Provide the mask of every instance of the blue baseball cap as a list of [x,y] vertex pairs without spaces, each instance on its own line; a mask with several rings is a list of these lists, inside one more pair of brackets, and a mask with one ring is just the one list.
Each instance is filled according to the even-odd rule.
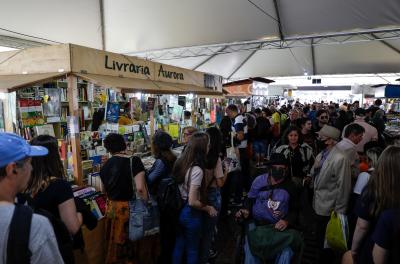
[[43,156],[48,154],[47,148],[39,146],[32,146],[27,143],[24,139],[15,134],[9,133],[0,133],[0,168],[4,167],[12,162],[18,161],[26,157]]

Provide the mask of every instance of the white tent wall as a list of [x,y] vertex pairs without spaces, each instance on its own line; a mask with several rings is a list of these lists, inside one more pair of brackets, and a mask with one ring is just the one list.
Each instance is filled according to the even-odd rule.
[[395,26],[400,24],[400,1],[396,0],[295,0],[278,0],[283,31],[286,36],[305,35],[332,32],[348,31],[354,29],[372,29],[390,26]]
[[315,47],[316,68],[318,74],[334,74],[357,73],[395,72],[400,72],[400,53],[396,52],[377,41],[372,42],[354,43],[343,45],[328,45]]
[[0,27],[9,30],[41,38],[47,39],[52,41],[46,41],[42,39],[29,38],[29,37],[11,33],[0,29],[0,35],[38,41],[46,44],[67,43],[72,43],[99,49],[101,49],[101,36],[100,9],[98,0],[36,0],[32,1],[20,0],[0,0]]
[[258,51],[230,78],[235,79],[245,78],[247,76],[279,76],[283,74],[290,76],[302,75],[306,72],[312,72],[311,49],[307,47],[301,48],[292,48],[291,51],[288,49],[278,49],[262,50]]
[[198,68],[199,71],[210,72],[221,72],[222,76],[227,77],[229,77],[244,61],[245,60],[250,56],[253,51],[242,51],[244,52],[239,52],[228,54],[222,54],[217,56],[209,61]]
[[[149,0],[145,1],[139,0],[119,0],[116,4],[116,0],[104,0],[105,19],[107,40],[106,45],[107,49],[114,52],[123,53],[188,46],[215,44],[258,39],[268,36],[279,36],[275,21],[266,16],[247,1],[243,0],[168,0]],[[275,18],[273,1],[253,0],[264,9],[270,11]]]

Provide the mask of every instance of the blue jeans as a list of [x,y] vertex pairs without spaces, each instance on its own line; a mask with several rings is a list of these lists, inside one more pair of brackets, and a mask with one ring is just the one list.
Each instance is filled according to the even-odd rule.
[[197,264],[199,261],[199,249],[201,236],[202,222],[202,213],[200,210],[193,208],[186,204],[183,208],[179,216],[179,224],[175,246],[173,253],[172,262],[174,264],[179,264],[183,262],[183,256],[186,252],[186,264]]
[[[218,217],[210,217],[207,213],[203,213],[203,223],[201,243],[200,250],[200,263],[202,264],[207,263],[208,259],[209,253],[213,239],[215,235],[215,229],[217,225]],[[221,208],[221,196],[219,188],[209,188],[207,197],[208,199],[208,204],[214,207],[217,211],[219,216]]]
[[253,152],[256,154],[262,155],[264,156],[267,150],[265,141],[261,140],[255,140],[253,143]]

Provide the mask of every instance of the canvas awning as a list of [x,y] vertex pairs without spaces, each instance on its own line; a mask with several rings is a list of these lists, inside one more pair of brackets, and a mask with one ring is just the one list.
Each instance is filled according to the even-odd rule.
[[154,94],[183,94],[194,93],[202,95],[217,95],[221,94],[221,93],[202,87],[191,85],[175,84],[163,82],[159,82],[150,80],[145,80],[130,78],[122,77],[110,76],[95,74],[89,74],[75,73],[73,74],[83,79],[94,83],[102,86],[118,88],[123,92],[129,93],[134,92],[140,92]]
[[176,94],[184,94],[191,93],[203,95],[222,95],[222,77],[205,73],[162,64],[133,57],[89,48],[71,44],[58,45],[34,48],[30,49],[0,53],[0,88],[7,91],[37,83],[57,76],[73,74],[86,80],[112,88],[117,88],[128,91],[140,91],[148,93],[161,94],[165,93]]
[[0,75],[0,92],[11,92],[16,90],[16,89],[39,83],[41,83],[52,80],[53,79],[65,75],[65,73],[44,73],[40,74],[30,74],[8,75]]

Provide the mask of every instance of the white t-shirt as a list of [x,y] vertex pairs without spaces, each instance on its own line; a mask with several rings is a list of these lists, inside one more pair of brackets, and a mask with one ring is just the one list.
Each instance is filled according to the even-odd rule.
[[224,177],[222,162],[220,158],[218,158],[215,168],[210,170],[208,169],[205,170],[205,177],[207,186],[213,187],[217,187],[216,181],[213,179],[219,179]]
[[246,122],[246,121],[243,115],[239,114],[239,115],[235,117],[234,122],[232,127],[232,131],[236,133],[240,131],[243,131],[244,135],[244,138],[237,147],[242,149],[247,147],[247,140],[248,128]]
[[353,192],[360,195],[367,184],[371,175],[367,172],[361,172],[357,178],[357,179]]
[[[56,239],[52,226],[47,218],[33,213],[30,233],[29,248],[32,254],[31,259],[31,264],[53,263],[55,264],[64,263],[59,251]],[[15,206],[12,204],[0,204],[0,209],[0,264],[5,264],[7,259],[7,244],[9,232],[9,228],[14,211]]]
[[[191,168],[193,169],[189,169],[186,174],[184,183],[183,183],[179,185],[179,189],[181,194],[182,199],[187,200],[188,198],[188,194],[189,190],[188,189],[188,185],[199,187],[201,186],[201,184],[203,177],[203,171],[199,166],[195,166]],[[191,176],[189,177],[189,172],[191,172]],[[189,179],[190,178],[190,182],[188,184]]]

